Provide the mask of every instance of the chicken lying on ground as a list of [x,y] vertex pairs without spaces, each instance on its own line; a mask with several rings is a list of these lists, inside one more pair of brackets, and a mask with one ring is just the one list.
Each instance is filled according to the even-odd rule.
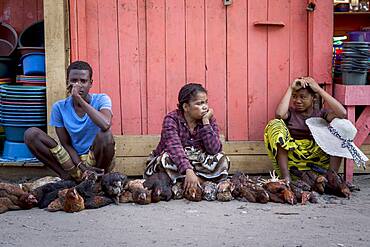
[[196,187],[192,187],[184,191],[184,198],[190,201],[198,202],[202,200],[202,196],[203,192],[201,187],[197,186]]
[[101,188],[104,193],[108,196],[113,199],[113,200],[117,205],[119,202],[119,198],[123,192],[124,188],[127,183],[127,176],[124,175],[118,172],[111,172],[113,173],[108,173],[102,176],[101,184]]
[[75,186],[76,186],[76,182],[75,182],[71,180],[63,180],[53,183],[49,183],[35,189],[30,192],[35,196],[38,201],[37,207],[41,208],[46,208],[53,201],[58,198],[58,192],[64,189],[71,188]]
[[169,201],[172,197],[172,190],[171,188],[172,182],[169,176],[164,172],[158,172],[147,178],[143,184],[144,187],[150,190],[151,190],[151,202],[155,203],[161,201]]
[[291,189],[295,195],[297,199],[297,202],[302,203],[300,204],[305,205],[308,201],[312,203],[317,203],[318,198],[317,192],[313,191],[311,191],[311,187],[301,180],[296,180],[298,181],[293,181],[289,184]]
[[218,183],[217,188],[217,200],[225,202],[225,201],[229,201],[233,200],[232,191],[232,184],[229,179]]
[[62,204],[63,205],[63,209],[65,212],[72,213],[82,211],[84,208],[85,210],[85,203],[83,197],[77,192],[76,188],[71,188],[67,190],[64,200]]
[[102,207],[112,203],[114,201],[110,198],[105,196],[100,195],[96,195],[94,190],[97,179],[97,175],[95,173],[91,173],[86,179],[76,186],[72,188],[66,189],[59,191],[57,199],[50,203],[47,210],[53,212],[63,210],[67,212],[76,212],[80,211],[84,209],[93,209]]
[[327,180],[324,176],[315,174],[314,172],[310,170],[304,171],[299,170],[297,167],[293,166],[290,169],[290,173],[309,185],[311,188],[311,190],[315,191],[321,194],[323,194],[325,189],[325,186],[327,182]]
[[35,196],[22,190],[19,185],[12,184],[8,183],[0,183],[0,199],[1,197],[0,206],[0,214],[9,210],[24,209],[29,209],[37,205],[37,200]]
[[294,194],[291,190],[289,186],[289,182],[288,181],[284,179],[280,179],[275,175],[275,171],[271,172],[270,173],[271,178],[263,181],[263,188],[267,191],[268,195],[269,193],[270,201],[278,203],[288,203],[292,205],[297,203],[297,200]]
[[349,188],[343,178],[336,173],[336,172],[331,169],[326,173],[327,184],[325,188],[325,192],[329,194],[332,194],[341,197],[345,197],[349,199],[351,195],[351,192]]
[[184,191],[183,187],[183,183],[181,182],[177,182],[177,183],[173,185],[171,189],[173,194],[173,199],[178,200],[178,199],[182,199],[183,197]]
[[269,201],[269,197],[268,193],[264,190],[262,186],[260,185],[259,178],[251,178],[242,173],[238,172],[231,177],[232,189],[232,193],[233,197],[239,200],[243,201],[263,203],[267,203]]
[[151,203],[151,191],[145,188],[143,184],[146,181],[143,179],[138,179],[130,181],[126,184],[124,193],[120,196],[120,200],[118,200],[122,203],[127,203],[132,202],[143,205]]
[[211,201],[215,201],[217,198],[217,184],[209,181],[207,181],[202,184],[202,187],[203,193],[202,197],[204,200]]
[[80,211],[84,209],[88,209],[99,208],[107,205],[112,203],[114,201],[110,198],[102,195],[96,195],[94,190],[97,179],[96,173],[92,173],[83,181],[79,184],[72,188],[61,190],[58,194],[58,198],[50,203],[47,209],[48,211],[53,212],[61,210],[71,213]]

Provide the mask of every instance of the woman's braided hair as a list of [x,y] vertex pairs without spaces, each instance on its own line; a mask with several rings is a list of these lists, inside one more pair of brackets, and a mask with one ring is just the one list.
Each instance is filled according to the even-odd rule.
[[178,109],[183,112],[184,111],[183,106],[183,104],[188,103],[198,94],[196,93],[202,92],[207,94],[207,90],[200,84],[196,83],[191,83],[184,85],[180,90],[178,96]]

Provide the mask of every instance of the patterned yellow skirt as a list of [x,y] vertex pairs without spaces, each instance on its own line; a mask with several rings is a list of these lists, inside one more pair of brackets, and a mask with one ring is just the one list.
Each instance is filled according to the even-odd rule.
[[329,166],[330,156],[325,153],[315,142],[314,140],[304,139],[300,140],[296,140],[292,138],[286,125],[284,121],[280,119],[274,119],[269,122],[266,127],[264,131],[264,141],[266,149],[267,149],[269,158],[273,161],[273,167],[281,177],[280,169],[276,159],[277,151],[277,146],[278,144],[284,149],[288,151],[288,169],[292,166],[296,166],[300,170],[308,170],[312,169],[307,165],[312,164],[319,167],[327,170]]

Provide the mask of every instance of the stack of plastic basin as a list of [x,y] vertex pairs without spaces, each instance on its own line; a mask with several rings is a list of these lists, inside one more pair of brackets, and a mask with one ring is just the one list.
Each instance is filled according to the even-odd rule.
[[0,125],[5,129],[5,140],[4,145],[3,158],[13,160],[32,158],[34,158],[24,142],[24,132],[31,127],[38,127],[42,129],[46,129],[46,87],[40,86],[31,86],[9,85],[0,85]]
[[17,75],[16,79],[16,83],[19,84],[27,86],[45,86],[46,84],[46,77],[44,76],[31,76],[21,75]]
[[343,43],[342,62],[342,79],[344,84],[349,85],[365,85],[367,82],[367,75],[369,67],[369,59],[370,53],[369,48],[370,42],[362,42],[352,41]]

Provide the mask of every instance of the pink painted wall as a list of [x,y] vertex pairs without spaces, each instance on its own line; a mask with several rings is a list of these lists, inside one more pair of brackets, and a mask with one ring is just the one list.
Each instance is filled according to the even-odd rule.
[[5,22],[9,24],[17,31],[18,35],[27,27],[33,23],[39,20],[43,19],[43,0],[0,0],[0,21]]
[[[187,82],[200,82],[208,88],[210,105],[215,109],[215,114],[222,131],[228,140],[262,140],[264,126],[274,115],[275,108],[292,79],[298,76],[308,75],[310,69],[319,80],[329,82],[330,74],[330,35],[324,35],[332,32],[332,16],[331,0],[319,1],[318,10],[308,15],[305,1],[273,0],[235,0],[231,6],[225,7],[222,0],[212,1],[186,0],[182,1],[158,0],[70,0],[71,60],[86,60],[93,66],[94,72],[93,92],[109,93],[113,101],[113,130],[115,134],[160,134],[162,119],[166,113],[176,108],[178,89]],[[256,26],[255,21],[282,21],[286,26]],[[323,50],[308,53],[310,49],[319,48]]]

